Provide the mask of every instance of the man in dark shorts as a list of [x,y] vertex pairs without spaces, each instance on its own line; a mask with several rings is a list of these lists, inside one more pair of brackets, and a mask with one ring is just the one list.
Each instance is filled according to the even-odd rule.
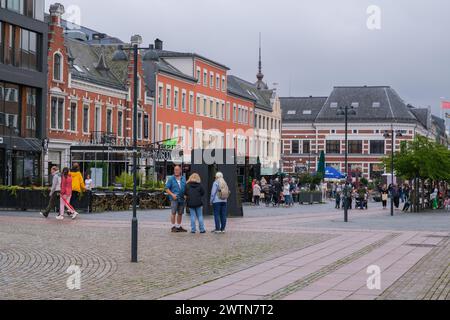
[[185,202],[184,195],[186,188],[186,179],[182,175],[182,171],[180,166],[176,166],[174,170],[174,175],[169,178],[167,182],[165,187],[165,191],[169,194],[171,206],[171,214],[172,232],[188,232],[182,226],[182,220],[185,209]]

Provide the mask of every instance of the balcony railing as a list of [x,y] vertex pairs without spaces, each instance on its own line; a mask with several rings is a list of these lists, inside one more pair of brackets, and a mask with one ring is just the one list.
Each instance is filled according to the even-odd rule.
[[117,145],[117,135],[113,133],[106,132],[100,131],[93,131],[95,132],[91,132],[91,137],[90,141],[91,145],[108,145],[113,146]]

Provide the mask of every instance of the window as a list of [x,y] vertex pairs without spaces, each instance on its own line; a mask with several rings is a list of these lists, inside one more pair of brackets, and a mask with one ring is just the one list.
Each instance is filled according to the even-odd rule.
[[140,76],[138,76],[137,81],[137,89],[138,95],[137,93],[138,100],[141,100],[142,96],[142,82]]
[[163,85],[159,85],[158,90],[158,104],[161,108],[163,105]]
[[380,102],[374,102],[372,106],[374,107],[372,108],[380,108],[381,105]]
[[225,93],[226,89],[226,82],[225,77],[222,77],[222,91],[224,91]]
[[113,132],[113,118],[112,109],[107,109],[106,114],[106,133],[108,134],[112,134]]
[[338,108],[338,103],[336,102],[332,102],[330,105],[331,108]]
[[291,143],[291,153],[294,154],[300,154],[300,142],[297,140],[292,140]]
[[197,115],[200,115],[201,113],[201,100],[199,96],[197,96],[196,103],[196,107]]
[[166,107],[169,108],[171,107],[171,88],[167,88],[166,91]]
[[237,107],[235,103],[233,106],[233,122],[236,123],[237,121]]
[[177,88],[175,88],[174,91],[174,110],[178,110],[179,93],[179,92]]
[[186,92],[182,92],[181,107],[182,105],[182,112],[186,112]]
[[203,75],[203,85],[206,86],[208,85],[208,71],[205,69],[204,68]]
[[54,57],[53,70],[53,79],[57,81],[62,81],[62,55],[59,53],[55,53]]
[[194,94],[192,93],[190,93],[189,100],[189,111],[192,115],[194,112]]
[[44,20],[44,10],[45,0],[1,0],[0,5],[1,3],[1,8],[5,8],[7,9],[26,16],[32,18],[42,21]]
[[[26,125],[25,136],[28,138],[35,138],[36,136],[36,132],[37,104],[36,96],[37,92],[36,89],[32,88],[26,88]],[[0,93],[0,106],[1,104],[2,96]]]
[[157,141],[162,141],[164,140],[163,133],[163,125],[162,123],[158,123],[157,139]]
[[211,71],[210,76],[210,88],[214,88],[214,75]]
[[212,117],[213,117],[214,107],[214,103],[211,99],[210,101],[209,106],[209,116]]
[[51,129],[58,130],[64,130],[64,100],[65,99],[61,98],[52,97],[51,102],[51,108],[50,121]]
[[363,142],[360,140],[351,140],[353,141],[349,141],[349,153],[352,154],[362,154],[362,150]]
[[311,152],[311,147],[310,149],[311,143],[308,139],[307,141],[303,141],[303,154],[310,154]]
[[227,104],[227,108],[226,112],[227,112],[226,116],[226,120],[229,121],[231,120],[231,109],[229,101]]
[[188,149],[191,150],[192,150],[193,146],[193,128],[189,128],[188,139]]
[[75,132],[77,131],[77,104],[73,102],[70,105],[70,131]]
[[216,78],[216,89],[219,90],[220,90],[220,82],[221,84],[220,79],[220,77],[217,73]]
[[171,132],[171,126],[170,124],[166,124],[166,134],[165,139],[167,140],[171,138],[172,137]]
[[329,154],[339,154],[341,153],[340,149],[341,142],[338,140],[330,140],[326,142],[326,153]]
[[207,108],[207,100],[205,97],[203,100],[203,106],[202,110],[203,108],[202,112],[203,110],[203,115],[206,116],[208,115]]
[[312,111],[310,110],[304,110],[303,113],[303,115],[311,115],[312,113]]
[[372,141],[370,141],[370,153],[373,154],[381,154],[379,155],[385,154],[385,141],[383,140],[374,141],[376,140]]
[[215,113],[214,117],[218,119],[220,119],[220,106],[219,102],[216,102]]
[[350,105],[354,108],[359,108],[359,103],[358,102],[354,102]]
[[119,137],[123,137],[123,111],[118,111],[117,120],[118,121],[117,126],[117,134]]
[[144,115],[144,123],[143,127],[144,131],[144,139],[148,139],[149,137],[149,117],[148,115]]
[[200,83],[201,83],[201,69],[199,68],[197,68],[197,82]]
[[138,122],[137,126],[138,124],[137,131],[137,137],[140,141],[142,138],[142,122],[143,116],[142,118],[142,113],[138,113]]
[[[0,22],[0,63],[9,64],[21,68],[38,71],[40,70],[40,54],[39,45],[40,35],[34,32],[12,25]],[[6,43],[8,43],[8,47],[5,48]]]

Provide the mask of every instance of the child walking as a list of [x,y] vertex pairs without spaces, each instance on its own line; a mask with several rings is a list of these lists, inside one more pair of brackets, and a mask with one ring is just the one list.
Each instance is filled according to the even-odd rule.
[[68,211],[72,214],[71,216],[73,220],[76,219],[76,218],[78,214],[70,204],[70,202],[72,195],[72,178],[69,173],[69,169],[68,168],[64,168],[62,173],[61,180],[60,204],[60,212],[56,219],[61,220],[65,219],[64,218],[64,211],[67,206]]

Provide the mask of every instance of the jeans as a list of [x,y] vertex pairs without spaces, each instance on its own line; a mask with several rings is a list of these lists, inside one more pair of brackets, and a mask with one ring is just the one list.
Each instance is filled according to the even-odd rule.
[[214,203],[213,206],[214,213],[215,225],[216,231],[225,231],[227,222],[227,203],[223,202],[218,202],[220,203]]
[[204,233],[205,232],[205,228],[203,214],[203,209],[202,207],[199,207],[195,208],[188,208],[190,209],[191,225],[191,229],[192,233],[196,233],[196,218],[198,219],[200,232]]

